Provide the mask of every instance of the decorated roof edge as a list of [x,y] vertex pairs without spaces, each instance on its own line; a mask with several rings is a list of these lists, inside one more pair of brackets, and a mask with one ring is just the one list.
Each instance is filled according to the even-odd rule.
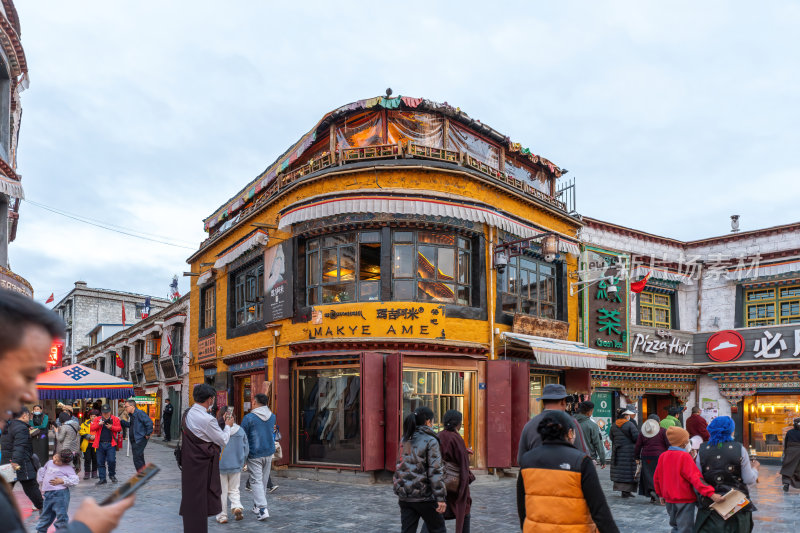
[[257,194],[266,188],[269,183],[277,177],[278,173],[284,171],[304,153],[317,139],[317,132],[324,126],[343,115],[350,112],[378,107],[386,109],[419,109],[441,113],[462,123],[489,137],[509,150],[526,157],[535,164],[546,166],[558,179],[564,171],[549,160],[532,152],[529,148],[522,147],[521,143],[513,143],[508,136],[503,135],[480,121],[470,117],[458,107],[453,107],[446,102],[440,103],[425,99],[398,95],[394,97],[377,97],[360,100],[339,107],[323,116],[321,120],[253,180],[211,214],[203,220],[205,230],[227,218],[240,209]]

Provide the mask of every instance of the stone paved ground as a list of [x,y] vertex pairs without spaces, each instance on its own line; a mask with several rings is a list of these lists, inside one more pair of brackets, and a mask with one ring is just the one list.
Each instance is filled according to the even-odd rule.
[[[399,513],[396,500],[389,485],[361,485],[274,478],[281,487],[268,497],[270,517],[265,523],[257,522],[249,511],[244,521],[221,525],[210,519],[209,530],[215,532],[236,531],[371,532],[397,532],[399,528]],[[177,532],[182,531],[182,522],[177,514],[180,498],[180,478],[171,449],[155,441],[149,445],[145,454],[146,459],[160,465],[163,471],[137,494],[137,504],[126,515],[118,531],[122,533]],[[775,533],[797,533],[800,529],[800,491],[782,492],[777,467],[767,466],[762,469],[762,477],[752,494],[760,510],[756,514],[756,531]],[[473,532],[518,531],[515,502],[515,480],[510,478],[498,480],[488,476],[480,476],[473,486]],[[664,507],[652,505],[642,497],[623,501],[617,493],[612,493],[607,469],[599,472],[613,512],[621,531],[631,533],[646,531],[652,533],[670,531]],[[72,492],[71,512],[75,510],[83,497],[90,496],[100,499],[112,490],[112,484],[99,488],[90,481],[83,481]],[[118,479],[126,479],[133,473],[132,460],[123,453],[118,462]],[[30,516],[30,503],[18,486],[15,493],[26,513]],[[246,509],[252,508],[252,494],[243,490],[242,499]],[[36,514],[25,519],[32,532]],[[454,523],[448,522],[450,532]]]

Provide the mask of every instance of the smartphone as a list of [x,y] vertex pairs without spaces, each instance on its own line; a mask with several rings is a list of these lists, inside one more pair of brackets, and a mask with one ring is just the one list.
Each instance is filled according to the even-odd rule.
[[234,406],[228,406],[227,411],[228,415],[233,415],[234,408],[232,407]]
[[121,500],[133,494],[150,480],[160,471],[159,467],[149,462],[142,470],[129,479],[119,487],[100,503],[101,506],[111,504]]

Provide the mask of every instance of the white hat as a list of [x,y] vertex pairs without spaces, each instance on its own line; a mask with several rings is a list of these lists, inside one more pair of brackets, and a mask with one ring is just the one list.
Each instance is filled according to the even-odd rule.
[[703,438],[697,435],[690,438],[690,442],[692,449],[697,450],[699,450],[700,447],[703,442]]
[[647,419],[642,425],[641,430],[644,437],[649,438],[655,437],[659,433],[660,427],[659,423],[652,419]]
[[636,415],[636,413],[627,409],[621,414],[626,415]]

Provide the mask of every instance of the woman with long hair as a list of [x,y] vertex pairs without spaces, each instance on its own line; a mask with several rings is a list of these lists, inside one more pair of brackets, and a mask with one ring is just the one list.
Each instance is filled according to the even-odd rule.
[[610,436],[612,443],[612,453],[610,477],[613,482],[613,490],[620,491],[623,498],[634,497],[633,492],[637,490],[635,451],[635,445],[639,436],[639,430],[630,419],[635,413],[625,408],[618,409],[615,423],[611,427]]
[[[445,520],[456,519],[455,533],[470,533],[470,513],[472,500],[470,494],[469,485],[476,479],[470,470],[470,461],[469,456],[472,452],[466,448],[464,441],[459,432],[462,426],[463,416],[459,410],[448,410],[444,415],[442,421],[444,428],[437,434],[445,467],[448,463],[459,472],[458,490],[454,491],[448,490],[446,498],[447,508],[444,516]],[[428,533],[427,527],[423,526],[421,533]]]
[[566,531],[574,533],[618,533],[619,529],[615,523],[601,486],[593,460],[586,454],[574,446],[575,436],[574,422],[569,415],[561,411],[546,411],[537,428],[543,444],[525,453],[520,460],[520,471],[517,480],[517,505],[521,528],[524,533],[533,533],[543,531]]
[[784,451],[782,461],[782,467],[780,472],[782,476],[783,486],[783,491],[788,492],[790,485],[796,488],[800,488],[800,418],[793,419],[793,428],[788,431],[784,437]]
[[434,414],[430,408],[423,406],[418,408],[404,419],[402,439],[400,445],[399,455],[393,479],[393,490],[398,497],[401,511],[401,533],[416,533],[419,521],[421,518],[430,533],[447,533],[443,516],[446,509],[446,490],[443,478],[443,463],[439,440],[432,429]]
[[[741,443],[734,441],[733,435],[735,428],[734,422],[729,416],[718,416],[708,426],[710,440],[700,446],[696,460],[705,482],[714,488],[715,492],[723,495],[733,488],[750,498],[748,486],[757,481],[760,464],[755,460],[751,460],[746,449]],[[697,513],[694,532],[699,533],[749,533],[753,528],[752,512],[757,509],[752,502],[725,521],[716,511],[709,508],[712,499],[702,497]]]

